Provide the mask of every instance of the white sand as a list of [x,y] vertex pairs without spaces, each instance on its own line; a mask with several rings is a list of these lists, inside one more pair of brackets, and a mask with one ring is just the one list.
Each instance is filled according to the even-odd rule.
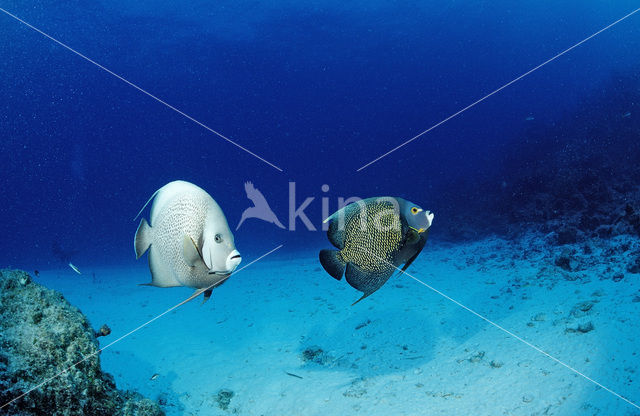
[[[639,415],[639,410],[408,277],[393,277],[381,290],[355,306],[350,304],[361,296],[344,281],[334,281],[320,267],[313,252],[306,256],[264,260],[233,276],[203,306],[199,299],[173,311],[102,353],[103,368],[114,375],[119,388],[131,388],[155,399],[162,397],[169,415],[351,415]],[[567,273],[558,268],[539,237],[531,237],[518,243],[492,239],[468,245],[436,246],[430,243],[409,271],[413,275],[630,400],[640,401],[638,351],[640,275],[628,273],[617,283],[610,278],[625,254],[609,260],[601,252],[625,239],[594,243],[584,270]],[[103,346],[192,294],[185,288],[165,289],[135,286],[151,279],[142,261],[129,268],[92,270],[84,265],[82,277],[68,270],[42,272],[39,281],[61,292],[88,316],[95,328],[106,322],[114,332],[102,340]],[[235,392],[226,411],[221,408],[217,399],[221,388]],[[303,351],[313,346],[323,349],[316,362],[303,360]],[[569,331],[591,321],[595,329],[586,333]],[[581,277],[572,281],[563,276]]]

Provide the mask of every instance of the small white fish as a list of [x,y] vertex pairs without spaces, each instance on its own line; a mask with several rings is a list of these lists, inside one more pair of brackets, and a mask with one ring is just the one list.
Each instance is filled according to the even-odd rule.
[[533,116],[529,116],[525,118],[525,121],[533,121],[535,118]]
[[230,230],[225,216],[220,207],[210,195],[196,185],[183,181],[174,181],[164,186],[154,193],[145,206],[153,200],[150,217],[151,226],[143,217],[133,240],[137,259],[149,250],[149,265],[152,277],[151,286],[162,287],[186,286],[197,289],[189,300],[204,292],[205,301],[211,296],[211,288],[223,283],[237,267],[241,261],[240,253],[236,250],[233,236]]
[[74,265],[72,263],[68,263],[68,266],[74,271],[78,274],[80,275],[82,274],[78,268]]
[[623,117],[621,118],[627,118],[631,116],[631,112],[627,112],[621,116]]

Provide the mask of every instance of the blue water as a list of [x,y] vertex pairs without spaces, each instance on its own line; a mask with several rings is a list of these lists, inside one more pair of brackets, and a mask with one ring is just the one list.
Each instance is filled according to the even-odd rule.
[[[638,18],[633,16],[360,173],[356,169],[631,11],[634,2],[564,2],[556,4],[468,3],[322,2],[227,3],[119,2],[6,2],[2,7],[283,169],[281,173],[223,140],[4,14],[0,15],[1,114],[0,185],[4,196],[0,214],[2,264],[28,267],[55,260],[50,251],[53,240],[72,252],[78,262],[119,263],[132,261],[131,239],[137,225],[130,221],[154,190],[173,179],[187,179],[206,189],[222,205],[233,228],[248,205],[242,183],[250,179],[267,196],[274,211],[288,223],[288,181],[296,181],[298,195],[317,198],[306,212],[317,225],[322,218],[320,198],[327,195],[334,211],[339,196],[398,195],[437,212],[443,234],[452,224],[447,213],[475,208],[455,187],[492,181],[496,193],[502,180],[491,176],[507,146],[516,146],[531,123],[551,124],[575,109],[582,97],[601,90],[614,74],[631,71],[638,66]],[[320,233],[286,232],[256,222],[244,225],[235,236],[240,249],[260,250],[281,241],[313,246],[321,241]],[[319,189],[324,183],[331,187],[326,195]]]
[[[490,2],[274,1],[270,2],[70,1],[2,1],[0,7],[280,168],[273,168],[3,12],[0,17],[0,267],[20,267],[28,270],[55,268],[66,263],[125,267],[136,264],[132,243],[137,224],[132,219],[154,191],[171,180],[183,179],[201,186],[219,202],[233,230],[249,204],[243,183],[252,181],[287,228],[293,228],[289,218],[292,186],[296,189],[295,208],[307,197],[315,198],[305,211],[315,228],[321,228],[323,197],[330,213],[337,209],[339,197],[402,196],[436,213],[431,240],[457,242],[496,234],[509,237],[550,219],[576,215],[579,209],[562,199],[572,189],[589,188],[595,204],[608,188],[620,190],[638,178],[640,107],[637,71],[640,67],[640,14],[630,17],[363,170],[359,168],[631,12],[637,5],[636,1]],[[297,252],[314,253],[328,244],[323,232],[309,230],[298,218],[294,232],[250,218],[235,232],[236,245],[248,262],[281,243],[287,260]],[[579,172],[550,191],[545,174]],[[535,194],[545,195],[544,211],[536,209]],[[599,190],[588,187],[598,178]]]

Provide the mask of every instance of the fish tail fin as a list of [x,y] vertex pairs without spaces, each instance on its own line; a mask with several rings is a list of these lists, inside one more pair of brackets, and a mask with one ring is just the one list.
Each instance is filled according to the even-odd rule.
[[139,259],[148,249],[151,245],[152,240],[151,235],[152,230],[147,221],[143,218],[140,223],[136,232],[134,242],[134,246],[136,254],[136,259]]
[[341,280],[346,268],[346,264],[340,257],[338,251],[334,250],[322,249],[319,254],[319,259],[321,264],[327,273],[337,280]]

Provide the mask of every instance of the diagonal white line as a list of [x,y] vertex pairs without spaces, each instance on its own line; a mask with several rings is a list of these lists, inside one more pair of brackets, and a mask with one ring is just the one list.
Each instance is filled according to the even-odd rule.
[[621,18],[601,29],[570,47],[514,79],[460,110],[415,136],[367,163],[356,170],[358,172],[364,169],[419,138],[429,132],[475,106],[490,97],[529,75],[544,66],[562,56],[615,25],[619,23],[638,12],[640,9],[639,7]]
[[638,409],[640,409],[640,406],[598,382],[576,369],[553,356],[540,348],[529,342],[498,324],[494,322],[435,288],[429,285],[406,271],[403,272],[401,269],[385,259],[369,251],[362,249],[367,253],[387,263],[392,266],[397,270],[401,272],[400,274],[405,274],[414,280],[421,284],[448,300],[502,331],[519,341],[565,367],[580,376]]
[[591,378],[569,365],[558,359],[536,346],[510,331],[476,312],[438,290],[434,288],[415,277],[405,271],[404,273],[411,278],[440,295],[464,309],[490,324],[509,335],[528,346],[558,363],[594,384],[640,410],[640,406]]
[[281,168],[263,158],[208,126],[161,99],[135,84],[79,52],[57,39],[30,24],[4,9],[0,7],[0,11],[11,17],[21,23],[51,40],[66,49],[118,79],[139,91],[177,113],[240,149],[258,159],[277,170],[283,172]]
[[[85,357],[67,368],[66,368],[53,376],[43,381],[25,392],[2,405],[0,409],[4,408],[13,402],[23,397],[54,379],[64,374],[68,371],[94,356],[141,329],[145,327],[151,323],[182,305],[191,299],[191,297],[175,305],[146,322],[142,324],[101,348]],[[234,274],[237,274],[243,270],[284,246],[282,244],[257,258],[234,272]],[[205,289],[206,290],[211,289],[215,284],[206,289]]]

